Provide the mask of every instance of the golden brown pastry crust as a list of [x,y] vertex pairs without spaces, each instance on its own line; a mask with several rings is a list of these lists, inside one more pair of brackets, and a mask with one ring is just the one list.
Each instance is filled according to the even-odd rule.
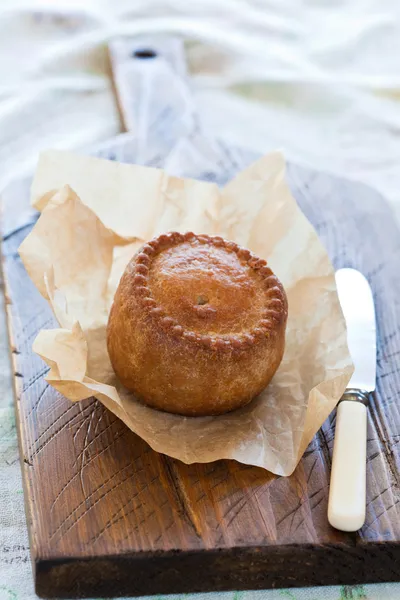
[[283,356],[287,315],[287,299],[282,285],[263,259],[258,258],[249,251],[219,237],[174,233],[159,236],[143,246],[129,263],[121,279],[109,317],[107,337],[109,355],[114,369],[121,382],[149,406],[169,412],[192,416],[221,414],[245,405],[266,387],[277,369]]

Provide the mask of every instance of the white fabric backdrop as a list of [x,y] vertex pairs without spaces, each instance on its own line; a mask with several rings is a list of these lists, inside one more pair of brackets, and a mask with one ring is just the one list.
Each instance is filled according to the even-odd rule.
[[36,0],[3,0],[0,7],[0,158],[3,169],[0,183],[34,164],[38,149],[49,146],[74,147],[112,135],[119,129],[109,82],[105,45],[112,35],[151,32],[171,32],[185,36],[196,97],[207,129],[242,145],[262,151],[282,147],[292,160],[370,183],[400,205],[400,4],[395,0],[339,0],[335,2],[307,0],[202,0],[194,3],[181,0]]
[[[187,41],[187,54],[196,100],[207,132],[261,152],[281,147],[292,161],[363,181],[382,191],[400,213],[400,5],[397,0],[240,0],[205,0],[189,2],[182,0],[58,0],[38,1],[2,0],[0,9],[0,187],[34,168],[38,152],[47,147],[78,148],[109,137],[119,132],[119,122],[110,85],[106,43],[113,35],[158,32],[179,34]],[[4,321],[0,326],[0,600],[33,600],[33,591],[19,467]],[[400,585],[348,587],[219,595],[219,600],[276,600],[281,597],[294,600],[399,599]]]

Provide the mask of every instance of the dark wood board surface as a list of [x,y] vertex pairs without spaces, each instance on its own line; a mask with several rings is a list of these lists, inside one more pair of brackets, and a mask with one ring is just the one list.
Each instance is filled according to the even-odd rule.
[[[3,264],[16,392],[16,407],[33,566],[38,594],[47,597],[68,597],[132,595],[367,582],[396,581],[400,580],[399,459],[400,421],[398,403],[400,384],[398,361],[400,348],[400,233],[389,207],[375,192],[363,186],[291,166],[287,174],[291,189],[303,210],[316,227],[336,267],[351,266],[360,269],[372,284],[376,305],[378,328],[378,379],[376,396],[371,399],[369,414],[367,479],[367,521],[358,534],[347,534],[332,530],[327,521],[327,501],[335,415],[331,416],[310,445],[292,477],[280,479],[263,470],[228,461],[205,464],[186,465],[155,452],[95,399],[72,404],[43,381],[47,367],[30,349],[38,330],[55,325],[51,310],[30,282],[16,251],[37,217],[28,204],[28,181],[11,184],[2,197]],[[104,149],[101,154],[123,160],[131,160],[129,138],[123,138]],[[230,151],[220,144],[221,158],[228,157],[233,171],[245,166],[251,156]],[[219,180],[218,172],[206,176]]]

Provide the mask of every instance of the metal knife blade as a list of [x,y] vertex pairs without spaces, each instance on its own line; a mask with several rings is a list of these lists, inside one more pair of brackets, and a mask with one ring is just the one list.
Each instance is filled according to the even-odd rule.
[[351,388],[371,392],[375,390],[376,380],[376,323],[373,297],[371,289],[367,280],[359,271],[349,268],[338,269],[335,275],[339,299],[346,322],[347,328],[349,350],[355,367],[354,372],[347,388]]

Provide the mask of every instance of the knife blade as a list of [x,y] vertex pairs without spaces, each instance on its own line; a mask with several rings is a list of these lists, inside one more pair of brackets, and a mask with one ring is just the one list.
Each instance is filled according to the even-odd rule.
[[361,528],[365,521],[366,501],[366,448],[367,426],[367,409],[369,394],[375,390],[376,378],[376,321],[372,291],[366,278],[357,270],[347,268],[336,271],[336,281],[339,299],[346,322],[348,346],[355,368],[347,389],[338,405],[328,506],[328,520],[333,527],[343,531],[356,531]]

